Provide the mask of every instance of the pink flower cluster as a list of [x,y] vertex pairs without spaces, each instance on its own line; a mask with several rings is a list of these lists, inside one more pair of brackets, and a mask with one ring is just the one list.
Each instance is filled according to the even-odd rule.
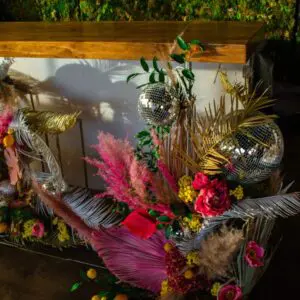
[[253,268],[255,268],[260,267],[264,265],[263,261],[264,253],[265,252],[263,247],[259,246],[255,241],[249,241],[246,248],[245,259],[249,266]]
[[222,214],[231,207],[231,203],[229,195],[228,188],[225,181],[220,180],[216,179],[210,180],[208,176],[200,172],[196,174],[196,175],[194,180],[192,184],[194,189],[200,191],[198,196],[194,204],[194,208],[196,212],[200,213],[204,217],[210,217],[220,215]]
[[44,224],[42,222],[38,221],[33,225],[32,230],[32,236],[36,237],[37,238],[42,238],[44,235],[45,231]]
[[240,287],[235,285],[224,285],[220,290],[218,294],[218,299],[221,300],[241,300],[242,298],[242,291]]
[[2,140],[8,129],[10,123],[11,123],[13,116],[11,109],[9,107],[5,107],[5,109],[1,112],[0,117],[0,141],[2,144]]

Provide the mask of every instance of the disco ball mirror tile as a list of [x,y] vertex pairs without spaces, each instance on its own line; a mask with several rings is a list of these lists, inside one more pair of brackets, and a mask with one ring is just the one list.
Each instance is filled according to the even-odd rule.
[[137,107],[138,107],[138,111],[142,119],[146,122],[152,125],[161,126],[168,125],[172,124],[175,120],[178,114],[179,110],[179,105],[178,100],[174,92],[166,84],[160,83],[155,83],[157,84],[152,84],[145,88],[143,92],[140,94]]
[[260,182],[268,178],[280,165],[284,151],[284,143],[282,134],[278,126],[273,122],[246,129],[246,133],[238,133],[233,138],[229,138],[220,143],[219,147],[219,151],[229,159],[230,163],[225,166],[225,174],[228,180],[232,180],[247,184]]

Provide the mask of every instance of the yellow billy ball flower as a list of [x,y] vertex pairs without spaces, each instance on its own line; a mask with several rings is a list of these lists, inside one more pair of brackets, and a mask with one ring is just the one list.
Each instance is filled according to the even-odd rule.
[[184,277],[187,279],[192,279],[194,276],[194,274],[192,270],[188,270],[184,272]]
[[95,295],[90,299],[93,300],[105,300],[108,298],[104,297],[101,297],[97,295]]
[[13,135],[10,134],[6,135],[3,139],[3,144],[5,148],[7,148],[13,146],[15,142]]
[[172,250],[173,246],[169,243],[165,243],[164,246],[165,253],[166,252],[170,252]]
[[88,270],[86,274],[88,278],[93,280],[94,279],[97,277],[97,271],[94,269],[92,268]]

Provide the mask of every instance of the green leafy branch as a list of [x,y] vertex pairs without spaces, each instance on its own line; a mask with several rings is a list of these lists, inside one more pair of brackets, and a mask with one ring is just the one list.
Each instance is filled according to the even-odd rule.
[[[176,42],[181,50],[181,53],[173,53],[169,55],[172,60],[182,66],[175,68],[176,73],[180,79],[180,84],[176,84],[176,89],[182,90],[182,85],[186,93],[190,95],[191,91],[195,78],[192,68],[188,66],[188,61],[193,54],[197,52],[203,52],[205,49],[204,45],[198,40],[193,40],[189,43],[185,42],[183,38],[177,35]],[[127,83],[131,80],[139,76],[144,75],[148,75],[148,82],[137,86],[137,89],[148,86],[148,85],[158,83],[166,83],[171,71],[174,75],[174,69],[170,62],[167,63],[167,69],[162,67],[159,63],[159,59],[155,56],[152,60],[152,70],[150,70],[150,66],[144,57],[140,58],[140,63],[144,73],[136,73],[130,74],[127,78]]]
[[151,130],[155,130],[155,132],[158,137],[158,138],[162,140],[165,135],[169,134],[170,130],[170,126],[152,126],[150,127],[145,129],[136,134],[137,142],[138,140],[135,152],[137,159],[142,160],[146,162],[149,169],[153,172],[157,172],[157,161],[159,158],[159,151],[158,147],[154,145],[151,134]]

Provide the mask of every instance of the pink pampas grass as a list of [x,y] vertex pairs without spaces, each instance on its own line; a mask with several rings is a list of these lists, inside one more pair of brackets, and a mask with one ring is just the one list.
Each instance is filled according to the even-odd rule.
[[[101,160],[89,158],[85,158],[86,161],[97,168],[97,175],[101,176],[105,181],[107,185],[107,190],[105,194],[109,194],[119,201],[125,202],[133,209],[141,208],[146,209],[153,209],[169,216],[173,215],[168,204],[164,203],[153,203],[152,198],[149,192],[157,190],[157,179],[153,173],[148,169],[144,162],[138,161],[135,157],[134,150],[127,140],[122,140],[114,138],[111,134],[100,132],[98,136],[98,144],[94,146],[99,155]],[[164,195],[163,199],[167,199],[166,195]]]
[[165,179],[169,185],[176,194],[178,193],[178,186],[176,181],[172,174],[170,172],[167,166],[162,160],[158,160],[157,163],[158,168]]

